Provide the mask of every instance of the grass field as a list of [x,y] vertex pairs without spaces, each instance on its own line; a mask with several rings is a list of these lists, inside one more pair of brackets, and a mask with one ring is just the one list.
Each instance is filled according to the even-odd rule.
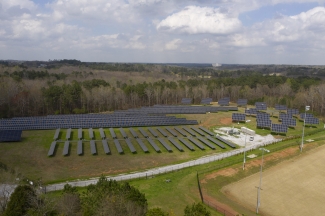
[[[325,154],[325,146],[322,146],[307,153],[279,164],[263,172],[261,198],[260,215],[293,215],[297,216],[310,215],[319,215],[325,210],[325,206],[323,204],[325,197],[324,190],[325,192],[325,174],[324,170],[325,166],[325,157],[322,156]],[[259,181],[259,172],[249,177],[224,187],[221,191],[229,197],[247,208],[254,211],[256,207],[256,187]]]

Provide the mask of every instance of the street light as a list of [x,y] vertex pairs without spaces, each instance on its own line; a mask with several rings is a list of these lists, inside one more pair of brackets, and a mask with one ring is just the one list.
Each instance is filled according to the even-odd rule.
[[258,214],[258,212],[260,204],[260,193],[262,181],[262,173],[263,161],[264,151],[269,152],[270,152],[270,151],[264,148],[260,148],[258,149],[262,151],[262,160],[260,170],[260,178],[259,187],[257,187],[257,203],[256,210],[256,214]]
[[245,140],[244,153],[243,167],[243,171],[245,169],[246,157],[246,141],[247,133],[245,133]]
[[301,142],[300,151],[302,152],[303,147],[304,143],[304,131],[306,119],[306,110],[307,112],[310,108],[310,106],[305,106],[304,122],[303,127],[302,134],[302,138]]

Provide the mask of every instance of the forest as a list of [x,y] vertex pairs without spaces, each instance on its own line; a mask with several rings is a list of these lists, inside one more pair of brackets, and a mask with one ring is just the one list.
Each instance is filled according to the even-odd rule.
[[324,116],[325,88],[325,83],[322,79],[323,68],[307,67],[282,67],[282,73],[271,73],[261,67],[253,70],[235,68],[235,70],[209,67],[184,66],[160,64],[86,63],[75,60],[52,60],[48,62],[1,62],[0,67],[0,118],[9,118],[23,116],[39,116],[52,114],[93,113],[135,108],[157,104],[180,104],[181,98],[185,97],[192,98],[195,104],[199,104],[202,98],[210,97],[215,101],[224,97],[230,97],[232,102],[236,102],[240,98],[247,98],[249,104],[253,104],[257,101],[264,101],[270,106],[281,104],[302,110],[305,105],[310,105],[314,114]]

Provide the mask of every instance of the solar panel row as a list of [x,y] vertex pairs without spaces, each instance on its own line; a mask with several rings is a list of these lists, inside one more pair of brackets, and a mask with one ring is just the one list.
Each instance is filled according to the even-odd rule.
[[282,121],[282,125],[290,126],[293,127],[291,126],[296,126],[296,119],[288,118],[283,118]]
[[60,128],[58,128],[58,130],[57,128],[53,139],[56,140],[59,138]]
[[51,144],[48,154],[48,156],[53,156],[54,154],[55,149],[56,145],[56,141],[53,141]]
[[229,106],[230,99],[228,98],[222,98],[218,100],[218,104],[221,106]]
[[105,139],[106,137],[105,133],[103,129],[104,128],[99,128],[100,135],[102,139]]
[[283,133],[287,133],[288,128],[287,125],[277,124],[272,124],[271,129],[272,132]]
[[128,137],[123,128],[121,128],[119,129],[124,139],[127,139]]
[[69,153],[69,141],[65,141],[63,153],[64,156],[67,156]]
[[89,138],[91,139],[95,138],[94,137],[93,129],[91,128],[88,129],[89,134]]
[[158,135],[152,128],[148,128],[148,129],[150,132],[154,137],[158,137]]
[[147,138],[148,141],[155,150],[156,152],[160,152],[160,149],[156,144],[151,138]]
[[142,135],[146,138],[150,137],[149,136],[141,127],[139,130]]
[[241,113],[232,113],[232,121],[245,122],[246,120],[246,115]]
[[81,140],[79,140],[77,144],[77,153],[78,155],[82,155],[83,153],[83,145]]
[[98,154],[97,153],[96,145],[94,140],[91,140],[90,142],[91,154],[96,155],[94,154]]
[[212,98],[204,98],[201,100],[201,104],[207,104],[207,105],[211,103],[212,102]]
[[19,141],[21,140],[22,130],[0,130],[0,142],[8,142]]
[[211,136],[215,136],[213,135],[215,134],[210,131],[201,126],[198,128]]
[[207,139],[219,146],[220,148],[225,149],[225,147],[222,143],[215,139],[211,137],[207,137]]
[[158,138],[158,141],[168,150],[166,151],[172,152],[172,149],[162,138]]
[[66,140],[69,140],[71,136],[71,128],[68,128],[66,134]]
[[240,106],[246,106],[248,101],[247,99],[238,99],[237,101],[237,105]]
[[196,135],[193,131],[186,127],[181,127],[186,131],[187,131],[190,135],[195,137]]
[[245,112],[246,114],[251,115],[256,115],[258,112],[259,111],[255,108],[249,108],[251,109],[246,109]]
[[287,110],[287,106],[285,105],[276,104],[275,107],[276,110]]
[[113,128],[109,128],[110,133],[113,139],[117,139],[116,133],[115,133]]
[[131,128],[129,128],[129,130],[134,138],[139,138],[137,133]]
[[206,145],[212,149],[215,149],[215,147],[208,142],[208,141],[201,137],[198,137],[199,140]]
[[299,113],[299,110],[297,109],[287,109],[287,114],[296,115],[300,114]]
[[135,148],[129,139],[125,139],[126,142],[131,152],[134,153],[136,152],[136,149]]
[[185,137],[187,136],[185,132],[181,129],[177,127],[174,127],[175,130],[179,132],[179,133]]
[[119,140],[115,139],[114,138],[114,143],[116,147],[119,154],[125,153],[124,152],[119,142]]
[[236,146],[232,143],[226,140],[219,136],[216,136],[216,138],[222,142],[223,142],[229,146],[233,148],[236,148]]
[[188,137],[189,140],[199,148],[202,150],[205,150],[204,146],[200,143],[198,142],[194,139],[190,137],[189,139]]
[[103,138],[102,143],[105,154],[110,154],[110,150],[108,145],[107,140],[104,140]]
[[141,139],[136,139],[136,140],[144,152],[148,152],[148,148],[145,146]]
[[180,142],[182,142],[186,147],[192,151],[194,151],[194,147],[185,140],[181,138],[178,138]]
[[202,136],[206,136],[205,135],[202,131],[195,127],[191,127],[192,131],[193,130]]
[[158,131],[165,137],[167,137],[168,136],[166,132],[161,128],[157,128]]
[[175,137],[177,137],[177,135],[172,129],[168,128],[165,129]]
[[83,137],[83,135],[82,128],[79,128],[78,131],[78,139],[82,139]]
[[179,151],[183,151],[183,149],[173,138],[169,137],[168,139]]

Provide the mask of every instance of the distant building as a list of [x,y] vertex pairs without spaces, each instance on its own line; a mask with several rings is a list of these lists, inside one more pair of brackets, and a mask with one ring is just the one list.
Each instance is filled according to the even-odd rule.
[[217,63],[213,63],[212,66],[215,67],[219,67],[223,65],[218,63]]

